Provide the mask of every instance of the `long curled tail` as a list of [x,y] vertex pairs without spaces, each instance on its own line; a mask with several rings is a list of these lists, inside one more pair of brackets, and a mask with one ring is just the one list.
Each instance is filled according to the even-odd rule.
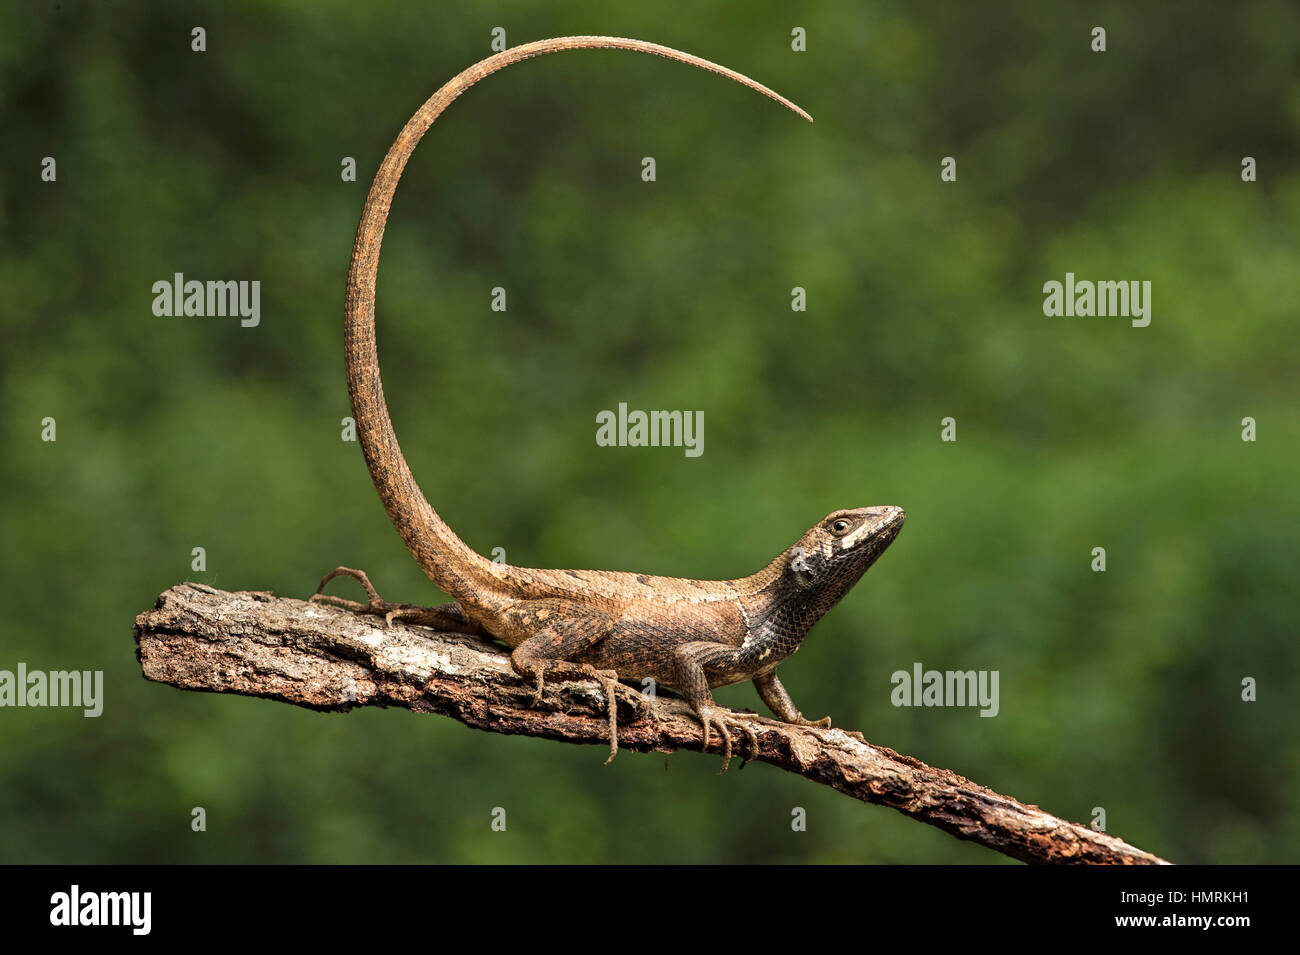
[[402,171],[422,136],[450,103],[484,77],[519,61],[546,54],[573,49],[614,48],[657,55],[722,75],[770,97],[811,122],[811,117],[796,105],[748,77],[698,57],[640,40],[598,36],[578,36],[543,40],[514,47],[480,61],[453,78],[424,103],[402,129],[381,164],[366,198],[352,254],[346,290],[345,355],[348,388],[359,438],[374,484],[392,521],[412,555],[432,581],[445,592],[459,598],[473,593],[479,584],[492,576],[492,563],[471,549],[444,523],[425,498],[403,457],[388,413],[379,370],[375,337],[375,294],[378,263],[386,221]]

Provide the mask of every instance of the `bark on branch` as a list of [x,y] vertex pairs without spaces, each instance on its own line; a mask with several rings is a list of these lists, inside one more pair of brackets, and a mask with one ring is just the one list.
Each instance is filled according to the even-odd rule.
[[[603,691],[597,682],[548,684],[540,706],[532,706],[532,685],[514,674],[502,647],[469,636],[439,633],[325,606],[261,592],[226,592],[187,582],[162,593],[154,609],[139,615],[134,628],[144,677],[185,689],[235,693],[279,700],[314,709],[344,712],[361,705],[393,706],[446,715],[477,729],[606,746],[608,732]],[[758,760],[798,774],[863,801],[892,807],[915,819],[1028,863],[1161,864],[1165,861],[1113,837],[1064,820],[888,748],[865,743],[840,730],[794,726],[765,719],[754,723],[760,745]],[[647,700],[631,690],[618,700],[620,750],[673,752],[678,749],[702,750],[702,728],[682,701],[667,699]]]

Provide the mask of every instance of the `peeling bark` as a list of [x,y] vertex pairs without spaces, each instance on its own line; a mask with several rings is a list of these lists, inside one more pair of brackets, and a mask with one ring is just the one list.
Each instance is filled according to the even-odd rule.
[[[606,746],[608,742],[604,692],[595,681],[549,684],[539,706],[532,706],[532,684],[515,675],[501,646],[472,637],[405,625],[264,592],[229,593],[191,582],[174,586],[135,621],[138,655],[145,678],[185,689],[259,696],[319,710],[346,712],[354,706],[399,706],[418,712],[443,714],[479,730]],[[864,802],[889,806],[913,818],[1025,862],[1056,864],[1166,864],[1161,859],[1113,837],[1067,821],[888,748],[866,743],[838,729],[795,726],[766,719],[752,723],[761,745],[757,759],[831,787]],[[630,688],[618,698],[620,750],[647,751],[702,750],[701,726],[683,702],[664,698],[649,701]],[[737,741],[738,753],[748,755],[747,744]]]

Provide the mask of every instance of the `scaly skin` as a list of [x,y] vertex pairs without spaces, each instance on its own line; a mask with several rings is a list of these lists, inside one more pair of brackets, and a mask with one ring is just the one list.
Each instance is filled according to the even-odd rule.
[[[652,679],[681,693],[700,719],[706,749],[713,728],[721,734],[725,770],[731,758],[731,732],[744,733],[754,754],[758,739],[740,715],[715,705],[710,689],[752,679],[767,706],[784,722],[829,726],[829,719],[805,721],[776,676],[776,666],[797,650],[811,626],[851,588],[900,531],[905,513],[895,506],[834,511],[759,572],[736,580],[706,581],[603,571],[532,569],[494,563],[471,549],[445,524],[424,497],[401,452],[386,408],[375,343],[375,284],[384,226],[402,170],[423,134],[449,104],[478,80],[518,61],[553,52],[590,48],[614,48],[654,54],[724,75],[771,98],[811,121],[799,107],[749,78],[700,58],[642,41],[609,37],[566,37],[513,47],[473,65],[443,86],[408,121],[384,159],[369,191],[353,250],[346,294],[345,352],[348,387],[359,439],[373,482],[396,529],[428,577],[455,601],[434,609],[383,602],[363,573],[341,567],[325,577],[314,599],[449,630],[490,636],[510,646],[514,671],[535,680],[538,700],[546,679],[597,679],[605,687],[610,721],[610,760],[617,751],[615,696],[617,679]],[[341,573],[358,578],[371,599],[364,605],[320,594],[327,581]]]

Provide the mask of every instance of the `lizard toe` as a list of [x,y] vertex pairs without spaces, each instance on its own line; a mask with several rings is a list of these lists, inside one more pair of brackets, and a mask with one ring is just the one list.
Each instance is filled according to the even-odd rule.
[[722,775],[727,771],[732,757],[733,748],[729,725],[726,719],[715,713],[711,712],[707,718],[706,724],[706,737],[708,724],[713,723],[717,728],[723,752],[723,764],[716,775]]
[[744,723],[739,725],[745,735],[749,745],[749,754],[742,762],[739,769],[743,770],[747,764],[758,756],[759,750],[759,743],[756,731],[748,723]]
[[609,728],[609,755],[605,762],[606,766],[616,757],[618,750],[617,707],[617,672],[612,670],[596,670],[597,679],[601,682],[607,701]]

